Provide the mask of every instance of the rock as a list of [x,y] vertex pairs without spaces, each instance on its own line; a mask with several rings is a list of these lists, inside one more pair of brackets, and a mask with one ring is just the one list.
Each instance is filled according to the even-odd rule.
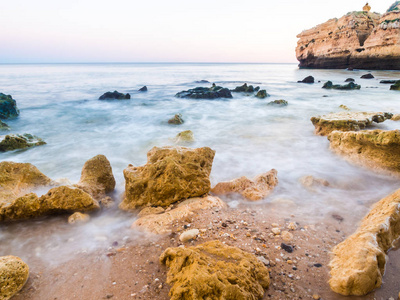
[[19,111],[17,107],[16,102],[12,97],[11,95],[6,95],[2,93],[0,93],[0,119],[6,119],[16,117],[19,115]]
[[277,172],[275,169],[271,169],[269,172],[261,174],[257,176],[251,180],[244,176],[227,182],[220,182],[210,191],[217,195],[222,195],[234,193],[238,193],[247,199],[253,201],[261,200],[270,194],[278,183]]
[[184,243],[196,238],[199,233],[199,230],[197,229],[192,229],[184,232],[180,235],[179,240]]
[[390,86],[390,90],[400,90],[400,79],[398,82],[397,80],[395,84]]
[[256,97],[261,99],[271,96],[265,91],[267,90],[259,90],[256,95]]
[[326,115],[319,117],[312,117],[311,121],[315,127],[315,133],[319,135],[327,135],[335,130],[346,131],[356,131],[367,128],[367,127],[372,125],[373,122],[380,123],[386,120],[391,118],[393,114],[385,112],[342,112],[338,113],[334,113]]
[[353,82],[349,82],[348,84],[344,85],[332,85],[334,84],[330,81],[327,81],[323,86],[322,88],[327,89],[345,90],[357,90],[361,88],[361,86],[356,84]]
[[207,147],[199,148],[195,149],[176,146],[178,147],[155,147],[148,152],[147,157],[148,161],[146,165],[139,167],[128,166],[124,171],[125,181],[125,197],[119,208],[125,210],[131,210],[148,204],[154,206],[168,206],[171,204],[188,198],[201,196],[209,192],[210,188],[210,182],[209,177],[211,170],[215,151]]
[[114,191],[115,186],[116,182],[112,172],[112,168],[110,163],[107,158],[103,155],[98,155],[85,162],[81,173],[81,177],[79,182],[75,186],[90,194],[93,197],[99,200],[105,196],[105,194]]
[[368,73],[369,74],[365,74],[360,77],[360,78],[365,79],[371,79],[375,78],[372,74]]
[[351,111],[350,110],[347,106],[342,104],[342,105],[339,106],[339,108],[341,108],[347,111]]
[[119,91],[115,91],[113,92],[107,92],[103,94],[103,95],[99,97],[99,100],[115,99],[120,100],[126,99],[130,99],[131,97],[129,93],[125,94],[117,92]]
[[84,214],[79,212],[75,212],[75,213],[71,215],[68,219],[68,223],[70,224],[81,223],[86,223],[90,220],[90,216],[88,214]]
[[308,76],[306,77],[302,80],[297,82],[300,83],[314,83],[315,81],[314,82],[314,77],[312,76]]
[[37,188],[44,187],[52,185],[52,180],[39,171],[34,165],[27,163],[19,163],[3,161],[4,162],[0,162],[0,203],[19,197]]
[[228,98],[232,98],[232,95],[229,89],[218,86],[217,87],[214,83],[211,88],[202,87],[198,87],[177,93],[175,96],[179,98],[201,99],[207,99]]
[[150,215],[155,215],[160,214],[165,212],[165,209],[163,207],[157,206],[159,207],[146,207],[141,210],[138,215],[139,218]]
[[211,83],[207,80],[198,80],[200,81],[195,81],[195,83]]
[[0,203],[0,221],[9,221],[14,220],[29,219],[46,215],[80,211],[92,211],[100,208],[98,202],[95,200],[88,194],[82,190],[74,187],[61,186],[49,190],[48,193],[40,197],[33,193],[27,194],[21,197],[5,202]]
[[30,134],[25,134],[21,135],[17,134],[9,134],[11,135],[0,136],[0,152],[4,152],[9,151],[20,149],[24,149],[36,146],[44,145],[46,144],[42,139]]
[[226,204],[222,200],[217,197],[209,196],[201,198],[194,198],[188,199],[178,204],[176,208],[166,211],[161,214],[154,214],[148,215],[141,217],[134,222],[131,227],[134,228],[139,228],[153,233],[160,234],[170,233],[171,231],[170,226],[178,220],[183,219],[192,215],[196,212],[213,208],[225,208]]
[[310,175],[306,176],[304,176],[299,179],[299,182],[308,190],[312,192],[316,192],[318,187],[327,187],[330,185],[328,181],[324,180],[325,179],[316,178]]
[[0,130],[9,130],[10,128],[8,125],[0,120]]
[[348,78],[344,81],[347,82],[353,82],[356,81],[352,78]]
[[160,262],[170,268],[167,275],[167,283],[172,286],[169,295],[172,299],[262,299],[264,294],[264,289],[268,288],[270,283],[268,269],[254,255],[244,252],[238,248],[225,245],[219,241],[210,241],[195,247],[183,248],[179,247],[175,248],[167,248],[160,257]]
[[99,201],[99,205],[104,208],[109,208],[114,206],[115,204],[115,202],[111,197],[107,196],[105,197],[104,197]]
[[396,114],[392,116],[394,117],[391,118],[391,120],[396,121],[400,121],[400,114]]
[[396,80],[381,80],[380,83],[383,84],[395,84],[396,82]]
[[0,299],[7,300],[11,298],[20,290],[21,290],[27,281],[29,276],[29,266],[18,257],[13,256],[9,256],[4,256],[0,257]]
[[293,240],[293,234],[287,231],[282,231],[281,234],[282,239],[286,242],[289,242]]
[[277,106],[281,107],[289,105],[287,104],[289,103],[285,100],[281,99],[279,100],[275,100],[268,103],[267,105]]
[[359,165],[366,166],[370,168],[388,172],[399,175],[400,173],[400,130],[382,131],[384,130],[369,130],[371,131],[349,132],[341,132],[337,131],[333,132],[327,137],[330,142],[330,148],[335,152],[345,157],[346,159]]
[[147,86],[144,86],[137,91],[141,92],[147,92],[148,90]]
[[400,234],[399,228],[400,224],[400,190],[397,191],[381,200],[374,205],[368,215],[362,220],[361,224],[355,233],[333,248],[333,254],[329,265],[331,269],[331,278],[329,282],[331,289],[335,292],[344,295],[353,295],[362,296],[381,286],[387,258],[386,254]]
[[175,143],[180,144],[189,144],[194,142],[195,141],[193,133],[191,130],[188,130],[178,133],[176,137],[175,138]]
[[290,222],[287,227],[289,230],[293,230],[293,231],[297,229],[297,226],[295,222]]
[[184,122],[184,121],[181,114],[174,114],[176,115],[172,118],[168,120],[168,124],[179,125],[183,124]]
[[293,247],[290,245],[284,244],[286,243],[281,243],[281,248],[287,252],[290,253],[294,252],[293,251]]
[[279,235],[281,232],[280,228],[272,228],[271,231],[274,235]]
[[[391,10],[382,15],[376,13],[361,11],[357,11],[351,12],[340,18],[331,19],[324,23],[316,26],[312,29],[306,30],[297,36],[299,39],[296,50],[296,56],[300,63],[300,68],[344,69],[373,69],[400,70],[400,49],[398,46],[400,42],[400,24],[399,20],[400,10]],[[400,4],[396,4],[398,8]]]
[[233,92],[240,92],[253,93],[255,90],[253,86],[254,85],[249,85],[248,87],[247,83],[245,83],[241,86],[237,86],[234,90],[230,90]]

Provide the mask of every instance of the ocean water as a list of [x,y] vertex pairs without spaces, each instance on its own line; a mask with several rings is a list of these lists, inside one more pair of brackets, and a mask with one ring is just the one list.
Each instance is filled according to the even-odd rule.
[[[373,71],[375,79],[359,79],[367,71],[323,70],[299,70],[295,64],[56,64],[52,65],[0,65],[0,92],[13,95],[20,110],[20,117],[6,122],[12,127],[10,133],[32,133],[44,139],[47,145],[23,151],[0,153],[0,161],[30,162],[52,179],[67,178],[74,183],[79,180],[81,169],[85,161],[98,154],[104,154],[110,160],[117,183],[116,191],[113,196],[119,202],[124,189],[123,169],[129,164],[141,165],[146,163],[146,153],[154,146],[174,145],[173,138],[181,131],[191,129],[196,141],[191,147],[209,146],[216,151],[211,177],[212,185],[224,180],[230,180],[244,175],[251,177],[274,168],[278,171],[279,185],[269,197],[259,202],[252,203],[239,199],[226,199],[231,206],[242,205],[250,207],[282,207],[281,213],[289,215],[294,214],[310,223],[322,222],[333,213],[339,213],[355,226],[373,203],[400,187],[399,180],[351,164],[330,151],[327,138],[315,135],[310,117],[343,110],[339,106],[346,105],[353,111],[383,111],[400,113],[400,92],[388,90],[390,86],[378,83],[383,79],[400,79],[400,72],[388,71]],[[29,224],[0,228],[0,255],[11,253],[19,255],[29,261],[38,258],[60,262],[68,259],[73,252],[97,247],[109,242],[112,236],[122,233],[124,238],[139,235],[128,228],[136,216],[115,210],[95,216],[91,222],[78,229],[67,225],[48,231],[45,235],[35,236],[45,224],[52,224],[53,220],[39,220]],[[265,99],[233,92],[233,99],[213,100],[178,99],[174,97],[177,92],[198,86],[211,85],[194,83],[200,80],[206,80],[231,89],[246,82],[265,89],[271,96]],[[332,186],[311,193],[298,182],[304,174],[328,180]],[[326,90],[321,88],[326,79],[341,85],[350,76],[363,87],[357,91]],[[131,100],[97,100],[103,93],[116,90],[131,94]],[[169,125],[166,121],[177,113],[181,113],[186,123],[179,126]],[[374,126],[381,129],[400,129],[400,122],[388,121]],[[287,107],[268,106],[267,102],[283,98],[290,103]],[[319,82],[313,84],[296,83],[310,74]],[[143,94],[136,91],[145,84],[149,91]],[[62,247],[67,242],[76,246]],[[36,251],[26,251],[27,247]]]

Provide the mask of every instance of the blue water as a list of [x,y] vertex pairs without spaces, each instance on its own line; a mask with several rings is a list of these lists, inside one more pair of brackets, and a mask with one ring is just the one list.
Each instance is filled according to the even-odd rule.
[[[310,222],[323,222],[326,216],[334,212],[342,214],[354,228],[373,203],[399,187],[398,180],[348,163],[330,151],[327,138],[314,135],[310,117],[340,111],[339,105],[344,104],[354,111],[384,111],[400,113],[400,92],[389,90],[389,85],[378,84],[381,79],[400,79],[400,72],[374,71],[375,79],[359,79],[367,71],[323,70],[299,70],[295,64],[56,64],[52,65],[0,65],[0,92],[13,95],[21,112],[20,117],[6,122],[12,127],[10,133],[32,133],[44,139],[48,144],[24,151],[0,153],[0,161],[31,162],[52,179],[65,178],[77,183],[84,162],[97,154],[105,154],[110,161],[118,184],[114,197],[119,201],[124,189],[123,169],[129,164],[138,165],[146,164],[146,153],[154,146],[174,145],[173,137],[183,130],[192,130],[196,141],[191,147],[209,146],[216,151],[211,177],[212,184],[242,176],[252,177],[274,168],[278,170],[279,185],[271,196],[257,203],[248,203],[242,200],[230,201],[231,206],[239,204],[250,206],[283,207],[280,211],[288,215],[293,214]],[[99,216],[79,230],[81,237],[75,229],[66,230],[63,237],[59,231],[36,242],[50,247],[41,247],[40,253],[46,253],[72,237],[85,247],[87,241],[99,241],[130,225],[132,217],[115,211],[104,216]],[[235,93],[232,100],[195,100],[174,98],[177,92],[198,86],[208,86],[208,84],[195,84],[199,80],[207,80],[228,88],[233,88],[246,82],[267,90],[271,97],[262,99]],[[9,245],[1,251],[24,255],[22,247],[26,233],[8,233],[0,230],[0,239]],[[333,186],[316,193],[307,190],[297,181],[305,174],[328,180]],[[353,77],[363,88],[358,91],[338,91],[321,89],[323,82],[327,80],[342,84],[347,77]],[[99,101],[99,96],[106,92],[115,90],[131,93],[131,100]],[[177,113],[181,113],[185,123],[179,126],[169,125],[166,121]],[[400,129],[400,122],[387,121],[375,127],[383,129]],[[287,107],[268,107],[267,102],[283,98],[290,103]],[[311,74],[322,83],[302,84],[296,82]],[[144,84],[150,90],[145,93],[137,92]]]

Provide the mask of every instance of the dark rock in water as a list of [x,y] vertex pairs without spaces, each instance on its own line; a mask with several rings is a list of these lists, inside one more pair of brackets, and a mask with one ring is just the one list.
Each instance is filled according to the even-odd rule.
[[255,90],[253,86],[251,85],[248,86],[247,83],[245,83],[241,86],[237,86],[234,90],[230,90],[233,92],[246,92],[253,93]]
[[7,130],[11,128],[5,123],[0,120],[0,130]]
[[287,252],[290,253],[294,252],[293,251],[293,247],[284,243],[281,243],[281,248]]
[[195,81],[195,83],[211,83],[209,81],[205,80],[201,80],[199,81]]
[[267,90],[259,90],[256,95],[256,97],[262,99],[267,97],[270,96],[266,91]]
[[144,86],[137,91],[141,92],[147,92],[148,91],[147,86]]
[[371,79],[375,78],[372,74],[368,73],[369,74],[365,74],[360,77],[360,78],[365,79]]
[[169,119],[168,122],[170,124],[179,125],[184,123],[184,121],[181,114],[176,114],[173,118]]
[[314,83],[315,81],[314,82],[314,77],[312,76],[307,76],[307,77],[300,81],[297,82],[300,83]]
[[269,102],[268,105],[279,106],[287,106],[288,104],[289,103],[285,100],[281,99],[279,100],[277,100]]
[[206,99],[227,98],[232,98],[232,95],[229,89],[218,86],[217,87],[214,83],[211,88],[202,87],[198,87],[177,93],[175,96],[179,98],[201,99]]
[[396,80],[381,80],[380,83],[383,84],[395,84],[396,82]]
[[330,81],[327,81],[323,86],[322,88],[327,89],[347,90],[357,90],[361,88],[361,86],[356,84],[353,82],[349,82],[348,84],[344,85],[332,85],[334,84]]
[[1,137],[0,138],[0,152],[12,151],[12,150],[29,148],[31,147],[38,146],[46,144],[42,139],[30,134],[25,134],[21,135],[17,134],[12,134]]
[[116,91],[112,92],[107,92],[101,96],[100,95],[99,100],[114,99],[121,100],[126,99],[130,99],[131,97],[129,93],[125,94],[117,92],[119,91]]
[[254,91],[257,92],[260,90],[260,87],[258,86],[254,88]]
[[347,82],[353,82],[356,81],[352,78],[348,78],[344,81]]
[[5,119],[9,118],[16,117],[19,115],[19,111],[16,105],[16,101],[13,99],[11,95],[6,95],[2,93],[0,93],[0,119]]
[[398,82],[397,80],[395,84],[390,86],[390,90],[400,90],[400,79]]

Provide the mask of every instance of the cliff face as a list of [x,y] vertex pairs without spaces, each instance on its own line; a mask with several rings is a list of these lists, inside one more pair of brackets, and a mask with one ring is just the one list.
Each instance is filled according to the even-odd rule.
[[376,13],[364,12],[352,12],[338,19],[332,19],[311,29],[304,31],[297,36],[299,39],[296,50],[296,56],[300,63],[299,68],[351,68],[374,69],[385,69],[400,70],[400,1],[396,1],[385,14],[381,15]]

